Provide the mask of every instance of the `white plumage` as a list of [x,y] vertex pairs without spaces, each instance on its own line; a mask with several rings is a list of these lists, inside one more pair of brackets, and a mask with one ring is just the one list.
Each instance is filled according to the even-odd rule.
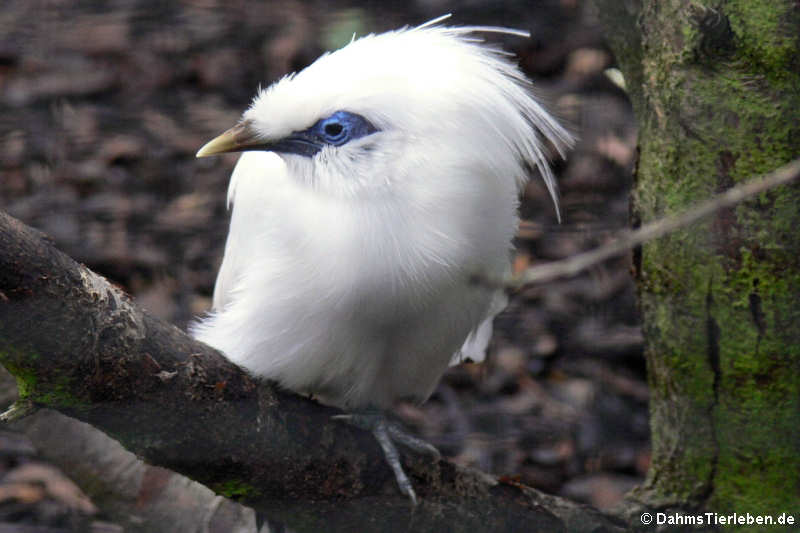
[[[236,128],[210,143],[198,155],[245,150],[232,175],[228,196],[233,209],[225,255],[215,288],[213,312],[193,327],[192,333],[256,375],[276,380],[289,389],[314,394],[325,402],[346,408],[389,407],[398,399],[426,400],[451,361],[482,358],[490,337],[492,319],[505,305],[505,295],[469,282],[474,275],[500,276],[508,271],[511,241],[517,228],[518,195],[531,167],[538,167],[555,201],[556,187],[544,156],[544,138],[560,151],[571,142],[569,134],[539,105],[522,73],[500,52],[473,38],[476,31],[498,31],[489,27],[446,28],[432,24],[361,38],[260,92]],[[364,130],[341,144],[324,141],[341,134],[339,127]]]

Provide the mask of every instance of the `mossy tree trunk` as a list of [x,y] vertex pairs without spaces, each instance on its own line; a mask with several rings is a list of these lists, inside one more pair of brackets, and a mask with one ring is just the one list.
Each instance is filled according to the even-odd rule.
[[[636,496],[648,505],[729,513],[777,514],[796,511],[800,495],[800,188],[796,184],[774,190],[698,224],[648,244],[635,254],[636,271],[645,336],[651,396],[652,464],[648,480]],[[640,154],[633,197],[633,222],[646,222],[681,210],[756,174],[766,173],[800,155],[800,8],[795,0],[595,0],[622,69],[640,125]]]

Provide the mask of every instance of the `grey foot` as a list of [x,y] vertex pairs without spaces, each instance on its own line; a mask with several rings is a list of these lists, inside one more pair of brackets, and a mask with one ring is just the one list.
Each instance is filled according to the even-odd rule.
[[381,413],[353,413],[333,416],[334,419],[341,420],[357,427],[370,431],[376,439],[383,450],[386,461],[393,471],[400,491],[411,499],[412,505],[417,506],[417,498],[412,485],[402,467],[395,442],[417,452],[431,455],[438,460],[441,456],[437,449],[423,440],[409,434],[397,424],[391,422]]

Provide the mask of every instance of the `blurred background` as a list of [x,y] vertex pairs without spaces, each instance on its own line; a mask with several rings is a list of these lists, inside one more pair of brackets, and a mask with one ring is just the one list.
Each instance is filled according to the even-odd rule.
[[[514,52],[549,108],[569,124],[581,139],[566,161],[553,160],[561,188],[564,223],[557,224],[547,193],[535,175],[524,195],[515,269],[562,258],[604,243],[628,224],[628,196],[636,153],[636,126],[625,93],[615,82],[614,60],[603,40],[593,8],[587,0],[359,2],[220,0],[75,2],[67,0],[4,0],[0,14],[0,208],[51,236],[62,250],[122,288],[153,314],[182,327],[208,309],[227,231],[226,188],[237,155],[196,160],[193,153],[206,141],[235,123],[259,88],[312,62],[323,51],[343,46],[352,36],[414,25],[452,11],[451,24],[506,26],[531,31],[531,39],[493,35],[486,38]],[[629,256],[609,261],[574,278],[521,290],[496,321],[489,362],[452,368],[426,405],[400,405],[397,416],[451,460],[602,508],[609,508],[644,477],[649,462],[646,378]],[[48,450],[11,431],[0,432],[0,522],[68,528],[77,513],[114,529],[114,516],[73,486],[71,498],[48,488],[74,475],[47,466]],[[5,387],[4,404],[13,400],[13,384]]]

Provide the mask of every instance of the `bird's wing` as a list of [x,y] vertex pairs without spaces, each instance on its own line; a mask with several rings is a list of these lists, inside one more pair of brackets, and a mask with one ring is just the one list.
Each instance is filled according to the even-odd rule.
[[451,367],[452,366],[468,361],[477,362],[482,362],[486,356],[486,351],[492,336],[493,330],[493,321],[496,315],[500,313],[508,304],[508,298],[503,290],[499,290],[494,293],[486,316],[482,322],[470,333],[459,351],[455,353],[450,362]]
[[242,246],[234,237],[234,233],[230,232],[227,240],[222,263],[219,270],[214,289],[213,298],[213,309],[220,312],[230,300],[232,294],[232,290],[240,276],[240,271],[243,264],[241,257]]
[[214,288],[213,307],[214,311],[222,311],[232,299],[247,266],[252,263],[254,251],[258,248],[254,234],[258,232],[264,198],[270,191],[263,183],[272,181],[286,171],[284,162],[275,154],[270,152],[246,152],[241,156],[234,169],[228,191],[228,206],[231,211],[231,221],[223,259]]
[[[232,210],[229,233],[227,237],[223,259],[216,280],[213,296],[213,310],[221,312],[231,300],[233,295],[233,289],[237,286],[243,270],[247,263],[247,259],[244,255],[246,248],[246,243],[242,242],[243,238],[249,234],[246,227],[243,227],[242,214],[243,209],[235,209],[233,203],[233,195],[238,177],[235,169],[229,191],[228,206]],[[240,165],[236,165],[238,170]]]

